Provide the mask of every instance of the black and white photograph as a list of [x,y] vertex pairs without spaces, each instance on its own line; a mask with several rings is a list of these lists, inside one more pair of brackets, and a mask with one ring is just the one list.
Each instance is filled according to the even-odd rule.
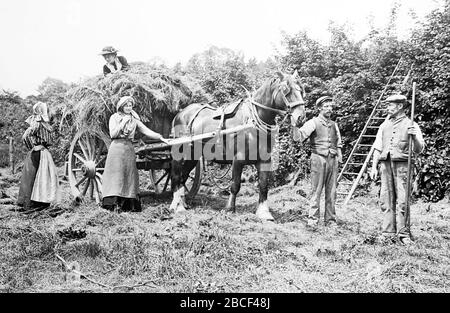
[[0,292],[4,294],[152,294],[151,301],[164,301],[167,311],[269,311],[283,306],[283,294],[297,304],[293,294],[380,294],[448,293],[450,289],[450,0],[338,0],[162,0],[37,0],[1,0],[0,7]]

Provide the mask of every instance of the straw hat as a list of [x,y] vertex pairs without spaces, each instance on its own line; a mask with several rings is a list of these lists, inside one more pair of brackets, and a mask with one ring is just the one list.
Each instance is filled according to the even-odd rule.
[[114,47],[110,46],[107,46],[103,48],[100,54],[100,55],[113,54],[117,53],[120,50],[116,50]]

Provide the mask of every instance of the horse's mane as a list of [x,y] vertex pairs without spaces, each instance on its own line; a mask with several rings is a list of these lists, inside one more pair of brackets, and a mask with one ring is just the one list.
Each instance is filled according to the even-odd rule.
[[[272,86],[275,82],[280,81],[280,78],[276,75],[273,76],[265,80],[263,84],[256,90],[255,95],[260,95],[264,97],[270,96],[269,97],[273,96],[272,95],[271,93],[272,87]],[[264,92],[264,94],[260,94],[263,92]]]

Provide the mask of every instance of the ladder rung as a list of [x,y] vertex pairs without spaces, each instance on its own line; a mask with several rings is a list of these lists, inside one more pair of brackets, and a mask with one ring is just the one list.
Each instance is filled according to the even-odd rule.
[[362,137],[370,138],[374,138],[377,136],[375,135],[362,135]]
[[365,163],[349,163],[346,165],[362,165]]
[[352,155],[357,156],[367,156],[368,154],[369,153],[363,154],[365,153],[355,153]]
[[372,129],[378,129],[381,127],[379,126],[367,126],[367,128]]
[[384,120],[387,118],[385,117],[373,117],[371,119],[380,120]]
[[372,147],[372,144],[368,145],[370,144],[359,144],[359,146],[366,147]]
[[338,184],[343,185],[353,185],[353,183],[345,182],[338,182]]
[[348,175],[356,175],[356,176],[360,173],[358,173],[345,172],[341,174]]

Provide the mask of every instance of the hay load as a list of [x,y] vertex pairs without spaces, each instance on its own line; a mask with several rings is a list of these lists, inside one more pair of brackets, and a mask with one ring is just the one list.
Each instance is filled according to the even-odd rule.
[[146,126],[153,130],[161,133],[167,138],[170,133],[171,123],[176,113],[191,103],[207,101],[207,96],[197,82],[184,76],[177,76],[170,69],[158,68],[146,63],[132,63],[129,71],[117,73],[108,77],[100,75],[88,79],[70,89],[66,94],[67,104],[64,110],[61,122],[61,128],[68,129],[70,133],[87,129],[108,134],[108,122],[111,115],[116,112],[115,106],[121,96],[133,96],[136,101],[134,109],[139,115]]

